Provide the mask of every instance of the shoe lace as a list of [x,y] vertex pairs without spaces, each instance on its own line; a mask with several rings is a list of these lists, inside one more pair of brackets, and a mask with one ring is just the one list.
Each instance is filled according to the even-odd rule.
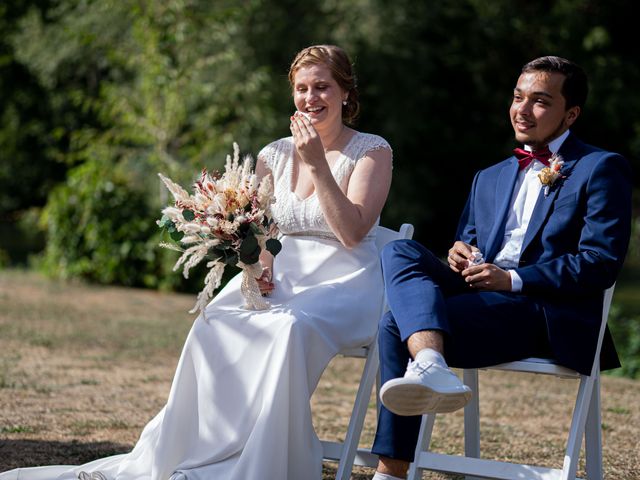
[[421,375],[431,369],[435,365],[432,363],[427,363],[409,360],[407,370],[417,375]]

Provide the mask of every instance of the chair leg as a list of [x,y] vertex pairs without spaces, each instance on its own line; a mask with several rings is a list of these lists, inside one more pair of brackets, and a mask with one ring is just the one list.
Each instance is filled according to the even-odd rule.
[[[479,392],[478,369],[465,369],[463,373],[463,383],[472,389],[473,395],[469,403],[465,406],[464,413],[464,428],[465,450],[465,457],[480,458],[480,431]],[[479,480],[479,477],[466,476],[465,480]]]
[[480,439],[479,416],[479,400],[478,377],[478,369],[465,369],[463,375],[464,384],[471,388],[473,395],[469,403],[465,406],[464,413],[465,454],[468,457],[480,458]]
[[602,453],[601,413],[600,396],[600,380],[598,375],[594,382],[590,405],[585,428],[585,441],[586,471],[588,480],[603,480]]
[[[430,444],[433,429],[436,416],[434,413],[431,415],[422,415],[421,425],[415,452],[413,460],[417,460],[421,452],[428,451]],[[420,480],[422,477],[422,469],[416,466],[416,461],[415,461],[410,464],[409,472],[406,480]]]
[[346,436],[343,445],[338,467],[336,474],[336,480],[348,480],[350,479],[355,457],[365,418],[371,394],[379,368],[378,349],[377,340],[370,345],[364,368],[361,382],[356,397]]
[[[471,388],[473,392],[473,396],[471,400],[465,408],[464,413],[465,451],[465,455],[468,457],[480,458],[480,452],[479,405],[479,394],[478,369],[465,369],[463,373],[463,380],[465,384]],[[436,415],[423,415],[421,425],[418,441],[414,458],[417,460],[421,452],[429,450],[430,443]],[[416,467],[416,462],[412,462],[410,466],[409,472],[407,480],[421,480],[421,468]],[[467,477],[466,480],[475,480],[476,477]]]
[[561,480],[575,480],[577,471],[580,449],[585,431],[585,425],[590,407],[595,379],[590,376],[582,376],[581,378],[570,428],[570,433],[567,444],[562,472]]

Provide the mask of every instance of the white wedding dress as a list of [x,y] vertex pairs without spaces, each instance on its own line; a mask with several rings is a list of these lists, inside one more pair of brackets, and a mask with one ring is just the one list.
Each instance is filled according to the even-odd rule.
[[[342,348],[365,345],[375,336],[383,297],[382,278],[372,230],[358,246],[348,250],[338,242],[325,221],[315,194],[302,201],[292,191],[292,138],[284,138],[265,147],[260,154],[273,173],[276,199],[274,215],[282,233],[282,250],[273,263],[275,289],[269,301],[273,307],[264,311],[245,311],[240,290],[240,275],[231,280],[195,321],[184,346],[166,406],[147,424],[132,452],[97,460],[81,466],[49,466],[17,469],[0,474],[0,480],[76,480],[80,472],[99,472],[109,480],[320,480],[322,475],[322,449],[313,428],[309,400],[326,365]],[[356,162],[369,151],[390,147],[383,138],[356,132],[331,170],[344,192]]]

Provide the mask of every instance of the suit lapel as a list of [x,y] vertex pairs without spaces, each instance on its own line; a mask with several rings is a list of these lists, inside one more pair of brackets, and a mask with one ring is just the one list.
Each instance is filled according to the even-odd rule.
[[574,146],[577,139],[571,134],[564,142],[558,153],[564,161],[561,171],[564,178],[559,178],[554,185],[550,187],[548,195],[544,193],[544,186],[541,190],[532,214],[523,242],[521,252],[521,256],[538,233],[548,216],[552,206],[564,182],[570,174],[577,161],[579,160],[578,151]]
[[487,261],[492,261],[501,246],[504,235],[504,227],[506,220],[509,206],[511,205],[511,199],[513,194],[513,190],[519,170],[517,159],[512,157],[511,162],[500,171],[496,184],[495,201],[494,210],[496,213],[493,225],[487,240],[487,250],[484,255]]

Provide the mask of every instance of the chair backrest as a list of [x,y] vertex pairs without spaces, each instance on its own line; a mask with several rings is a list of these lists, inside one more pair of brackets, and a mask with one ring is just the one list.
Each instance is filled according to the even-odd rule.
[[414,232],[414,228],[412,224],[405,223],[401,225],[398,231],[393,230],[379,225],[376,229],[376,238],[375,242],[379,252],[386,244],[394,240],[403,239],[411,239]]
[[[393,230],[379,225],[376,230],[376,245],[379,252],[381,252],[384,246],[390,242],[395,240],[406,239],[411,239],[414,232],[414,228],[412,224],[405,223],[401,225],[398,231]],[[386,291],[384,295],[383,314],[388,310]]]

